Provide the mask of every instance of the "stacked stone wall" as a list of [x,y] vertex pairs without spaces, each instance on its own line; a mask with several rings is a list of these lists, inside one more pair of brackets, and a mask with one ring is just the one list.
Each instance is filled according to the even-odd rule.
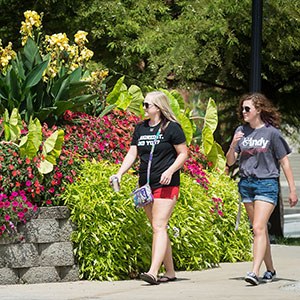
[[0,237],[0,284],[41,283],[65,281],[74,281],[79,280],[78,267],[75,265],[72,244],[69,237],[74,229],[74,226],[69,219],[70,214],[67,207],[61,207],[45,207],[39,208],[37,212],[33,214],[27,223],[18,226],[18,236],[9,240]]

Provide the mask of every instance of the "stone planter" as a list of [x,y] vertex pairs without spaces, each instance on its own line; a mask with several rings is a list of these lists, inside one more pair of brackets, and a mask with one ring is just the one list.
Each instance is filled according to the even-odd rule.
[[66,281],[74,281],[79,280],[78,269],[74,262],[73,249],[70,237],[74,227],[69,218],[70,213],[67,207],[62,206],[60,207],[42,207],[33,215],[27,223],[18,226],[18,231],[24,238],[21,242],[20,237],[10,240],[0,239],[0,284],[39,283]]

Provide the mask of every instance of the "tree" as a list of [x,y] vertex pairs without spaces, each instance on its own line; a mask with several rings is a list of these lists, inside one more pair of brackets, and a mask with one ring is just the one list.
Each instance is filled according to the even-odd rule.
[[[220,111],[220,126],[218,141],[224,145],[228,141],[237,123],[235,108],[239,97],[249,89],[251,34],[251,0],[240,1],[234,0],[138,0],[98,0],[74,1],[66,0],[26,1],[26,6],[22,0],[1,0],[1,38],[7,42],[12,32],[17,32],[22,13],[27,9],[34,9],[44,13],[45,32],[65,31],[69,35],[73,35],[78,28],[89,32],[89,45],[95,54],[94,59],[110,69],[110,74],[116,75],[115,81],[122,75],[126,75],[126,84],[149,85],[159,88],[181,88],[201,91],[201,97],[207,99],[211,96],[215,99]],[[297,101],[300,90],[300,74],[299,70],[300,58],[300,1],[265,0],[263,10],[262,73],[262,90],[279,108],[285,123],[300,125],[300,101]]]
[[[150,84],[160,87],[199,89],[213,97],[224,111],[224,119],[236,119],[234,109],[241,94],[249,91],[251,32],[251,1],[222,0],[148,1],[116,1],[90,0],[82,3],[78,12],[78,20],[84,21],[84,26],[90,26],[85,30],[92,31],[94,46],[99,49],[97,58],[113,71],[128,75],[126,79],[142,85]],[[300,102],[296,101],[300,91],[299,53],[300,47],[300,5],[299,1],[264,0],[262,59],[262,90],[279,108],[286,123],[299,124],[300,116]],[[232,132],[234,123],[230,122],[230,134],[220,138],[224,142]]]

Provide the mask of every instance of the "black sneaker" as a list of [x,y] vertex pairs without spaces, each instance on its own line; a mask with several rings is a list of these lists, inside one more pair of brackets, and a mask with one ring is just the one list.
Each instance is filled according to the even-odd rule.
[[264,274],[263,279],[262,277],[262,281],[268,283],[268,282],[272,282],[275,277],[276,279],[276,273],[275,269],[274,272],[269,271],[267,270]]
[[255,273],[251,272],[248,272],[245,278],[245,281],[253,285],[258,285],[259,283],[257,276],[256,277]]

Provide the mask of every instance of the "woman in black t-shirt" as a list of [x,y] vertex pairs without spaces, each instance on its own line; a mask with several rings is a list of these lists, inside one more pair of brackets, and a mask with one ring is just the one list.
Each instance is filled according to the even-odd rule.
[[[141,186],[147,183],[147,168],[152,144],[159,129],[160,131],[154,150],[150,173],[150,184],[154,198],[153,202],[144,207],[147,216],[151,224],[153,230],[152,261],[149,271],[140,275],[141,279],[151,284],[156,284],[176,280],[172,256],[172,251],[170,241],[167,232],[167,225],[178,197],[180,181],[179,170],[183,165],[187,158],[187,152],[186,139],[182,129],[179,123],[171,109],[168,98],[165,93],[158,91],[147,93],[143,105],[147,119],[137,125],[133,134],[131,146],[117,174],[112,176],[110,180],[115,176],[121,181],[122,175],[128,171],[138,156],[141,161],[139,171],[139,185]],[[158,278],[158,271],[163,262],[166,272],[162,277]]]

